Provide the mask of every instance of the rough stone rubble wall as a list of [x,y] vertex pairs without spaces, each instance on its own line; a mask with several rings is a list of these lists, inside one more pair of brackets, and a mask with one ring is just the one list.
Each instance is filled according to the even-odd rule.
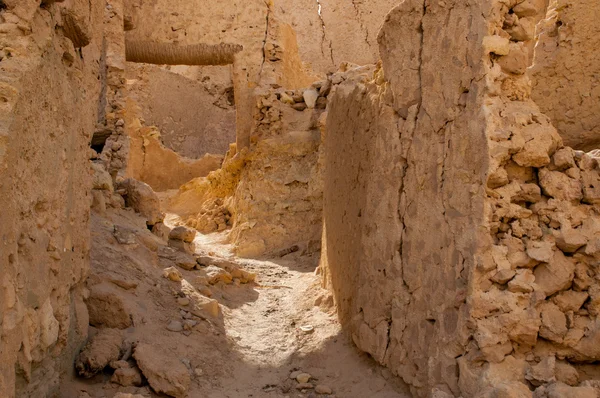
[[[0,264],[0,397],[49,397],[57,391],[60,373],[71,373],[74,355],[87,334],[87,310],[83,302],[84,292],[82,284],[88,272],[90,179],[89,144],[98,115],[100,88],[98,83],[104,12],[104,2],[73,1],[42,6],[38,0],[5,0],[0,15],[2,21],[0,39],[2,57],[0,90],[2,98],[0,134],[0,206],[2,210]],[[75,49],[73,43],[86,46],[80,50]]]
[[[600,176],[597,160],[564,146],[549,118],[541,113],[531,98],[531,83],[526,71],[530,64],[535,24],[545,13],[545,1],[441,2],[434,4],[408,0],[390,12],[379,36],[384,67],[369,84],[344,84],[331,95],[325,146],[324,242],[321,269],[326,284],[334,291],[341,318],[352,333],[355,343],[410,384],[416,396],[425,396],[437,390],[438,396],[499,396],[504,391],[532,396],[529,390],[539,386],[535,396],[566,396],[551,394],[595,393],[582,362],[598,361],[597,292],[598,189]],[[567,390],[582,381],[582,386]]]
[[588,151],[600,147],[600,56],[597,51],[600,46],[600,29],[597,22],[600,17],[600,9],[596,0],[552,0],[546,17],[539,27],[540,38],[537,45],[532,73],[533,86],[532,97],[543,113],[550,117],[566,145],[582,150]]
[[123,0],[106,0],[105,8],[104,27],[103,56],[101,60],[102,75],[104,78],[101,97],[103,106],[96,128],[96,133],[101,132],[108,137],[106,141],[100,157],[113,179],[118,173],[122,175],[127,166],[127,162],[129,154],[129,139],[125,131],[125,103],[126,99],[125,70],[125,41],[123,31],[124,21]]
[[[490,54],[487,64],[488,95],[485,103],[486,127],[490,151],[490,165],[487,183],[485,215],[489,236],[480,250],[472,282],[471,312],[477,349],[470,348],[461,368],[469,361],[481,364],[472,373],[465,371],[461,386],[465,391],[474,392],[482,375],[491,385],[498,377],[536,387],[536,396],[551,396],[561,389],[559,396],[566,394],[597,394],[597,382],[589,382],[596,371],[585,368],[583,364],[599,360],[598,292],[600,288],[596,269],[600,252],[598,245],[600,233],[600,170],[597,160],[588,155],[565,146],[550,118],[541,111],[533,100],[530,78],[526,70],[530,57],[526,50],[533,38],[533,26],[546,12],[544,2],[527,1],[514,5],[495,4],[490,22],[496,35],[488,38],[484,45]],[[587,75],[574,74],[569,77],[577,82],[589,80]],[[577,387],[570,389],[561,383]],[[585,135],[585,127],[578,133]]]
[[[304,251],[317,249],[321,234],[322,190],[322,180],[320,159],[321,133],[318,122],[326,104],[326,93],[322,93],[319,109],[306,109],[302,90],[290,91],[280,90],[267,91],[257,97],[257,107],[255,111],[255,124],[250,146],[244,156],[244,164],[231,204],[232,222],[233,226],[230,237],[236,248],[236,253],[243,257],[255,257],[287,249],[295,245]],[[317,89],[312,90],[318,96]]]

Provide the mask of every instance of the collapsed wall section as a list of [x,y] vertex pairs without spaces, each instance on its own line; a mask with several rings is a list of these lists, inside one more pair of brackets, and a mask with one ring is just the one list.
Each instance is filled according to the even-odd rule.
[[5,0],[0,15],[2,26],[0,36],[2,81],[0,87],[3,105],[0,110],[0,206],[2,210],[0,264],[1,285],[0,304],[0,397],[44,397],[57,393],[60,374],[70,374],[74,356],[87,336],[87,310],[83,301],[84,291],[82,284],[88,272],[90,181],[89,144],[98,115],[100,62],[102,50],[102,26],[104,7],[100,2],[74,1],[63,4],[43,4],[35,0]]
[[[297,246],[295,250],[312,251],[319,247],[322,204],[322,180],[320,159],[321,135],[318,121],[326,106],[326,88],[321,87],[309,89],[314,96],[308,109],[302,90],[290,91],[281,90],[264,92],[258,96],[251,139],[251,144],[244,156],[244,166],[240,172],[239,181],[232,199],[233,226],[230,237],[236,248],[237,255],[244,257],[257,257]],[[317,99],[321,104],[315,109]]]
[[155,190],[160,192],[178,188],[194,178],[207,176],[211,171],[218,169],[224,156],[205,153],[200,157],[196,159],[184,157],[171,149],[163,145],[159,128],[152,125],[148,125],[142,115],[143,113],[138,103],[129,97],[125,104],[123,126],[128,142],[128,154],[126,167],[123,171],[124,177],[131,177],[146,183]]

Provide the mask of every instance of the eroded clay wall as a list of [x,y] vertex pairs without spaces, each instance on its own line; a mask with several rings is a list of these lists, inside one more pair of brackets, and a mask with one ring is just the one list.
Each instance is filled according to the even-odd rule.
[[56,393],[60,374],[70,374],[74,356],[87,334],[87,310],[83,301],[84,294],[82,284],[88,272],[90,184],[89,144],[98,115],[100,86],[98,82],[102,42],[103,3],[76,0],[41,6],[38,0],[5,0],[1,12],[2,82],[0,86],[2,98],[0,136],[0,206],[2,210],[0,264],[1,285],[0,306],[0,397],[46,397]]
[[593,0],[551,0],[545,20],[538,26],[540,37],[535,52],[535,62],[532,73],[533,86],[532,97],[544,113],[549,116],[566,144],[576,149],[587,151],[600,148],[600,56],[597,51],[600,46],[600,29],[597,22],[600,17],[600,4]]
[[425,396],[438,384],[446,391],[459,394],[457,357],[463,354],[467,339],[469,271],[474,267],[478,225],[482,222],[483,182],[487,163],[483,116],[480,110],[483,68],[479,62],[480,50],[478,45],[487,31],[479,5],[428,4],[426,13],[423,1],[405,1],[388,15],[379,37],[386,84],[381,76],[368,85],[338,89],[333,95],[327,123],[325,179],[325,235],[322,267],[336,294],[336,301],[357,345],[410,384],[416,396]]
[[196,159],[184,157],[163,144],[160,129],[146,122],[142,116],[143,112],[139,104],[129,97],[126,102],[124,117],[124,129],[128,138],[128,156],[124,173],[125,177],[131,177],[147,183],[156,191],[160,192],[177,188],[194,178],[207,176],[210,172],[219,168],[223,159],[223,155],[208,154],[206,153]]
[[[357,1],[327,0],[271,0],[229,1],[226,8],[220,3],[207,3],[199,8],[183,0],[169,1],[159,0],[149,4],[138,0],[127,0],[126,9],[132,20],[134,28],[128,34],[131,39],[170,41],[185,44],[230,42],[244,45],[242,58],[251,74],[259,73],[269,21],[274,19],[291,26],[297,35],[300,57],[307,67],[317,73],[335,72],[342,62],[350,62],[362,65],[378,61],[376,38],[386,13],[398,3],[394,0]],[[143,23],[152,20],[152,24]]]
[[[529,68],[536,24],[546,11],[545,1],[487,1],[468,5],[425,4],[419,1],[406,1],[390,13],[379,36],[385,79],[378,76],[366,85],[347,83],[332,93],[327,124],[324,208],[325,223],[322,268],[326,285],[333,289],[341,317],[359,347],[409,383],[415,396],[520,397],[597,396],[597,366],[584,365],[597,361],[598,321],[597,276],[600,169],[596,158],[565,146],[552,122],[533,101]],[[398,116],[387,116],[392,107]],[[383,139],[389,146],[377,146]]]
[[[321,267],[327,287],[335,291],[341,319],[345,322],[351,322],[359,314],[364,313],[372,325],[372,330],[367,326],[361,327],[360,320],[353,330],[357,345],[383,363],[385,354],[384,345],[378,345],[377,340],[387,340],[389,328],[386,304],[390,304],[395,291],[394,285],[402,278],[399,247],[402,228],[398,216],[399,196],[406,162],[397,128],[398,118],[391,106],[391,90],[389,85],[376,83],[358,84],[353,80],[339,86],[333,96],[326,127],[325,152],[324,195],[325,209],[322,260]],[[373,279],[383,284],[376,295],[369,299]],[[342,269],[333,269],[339,264],[346,264]],[[384,71],[378,70],[378,76],[382,77]],[[407,149],[405,140],[404,153]]]
[[[235,142],[235,106],[233,88],[231,77],[231,66],[213,67],[207,75],[202,75],[200,67],[159,67],[154,65],[127,63],[128,98],[135,100],[140,107],[145,124],[158,127],[160,134],[160,141],[168,148],[189,159],[198,159],[208,153],[224,155],[230,143]],[[217,78],[224,74],[223,81],[215,80],[215,74]],[[214,69],[223,69],[225,73],[213,72]]]

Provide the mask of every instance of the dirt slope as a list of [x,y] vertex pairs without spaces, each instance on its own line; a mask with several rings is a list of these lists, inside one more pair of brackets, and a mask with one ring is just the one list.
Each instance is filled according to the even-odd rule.
[[[116,308],[120,308],[131,317],[131,325],[121,330],[125,342],[122,347],[132,347],[133,357],[127,358],[132,368],[140,367],[144,375],[142,385],[124,387],[116,384],[112,364],[90,379],[71,377],[63,383],[62,397],[74,398],[127,397],[118,393],[139,394],[145,397],[158,397],[148,383],[154,387],[153,376],[138,358],[139,346],[154,351],[157,359],[153,371],[166,377],[175,365],[184,364],[187,375],[178,375],[180,380],[190,377],[190,382],[182,396],[211,398],[324,396],[347,397],[408,397],[403,386],[386,370],[377,367],[369,357],[358,352],[341,330],[332,309],[332,299],[320,286],[314,271],[318,259],[293,253],[283,257],[264,261],[231,258],[231,247],[223,243],[223,234],[196,235],[196,253],[232,260],[246,271],[257,274],[256,282],[247,284],[219,283],[209,286],[211,298],[218,300],[221,316],[214,318],[203,313],[189,317],[198,324],[189,331],[171,331],[166,328],[173,322],[183,322],[190,305],[182,305],[180,283],[163,277],[163,270],[168,263],[157,254],[164,252],[166,242],[149,232],[142,218],[130,210],[111,209],[103,215],[93,214],[92,273],[87,284],[92,298],[97,297],[97,290],[109,291],[108,306],[104,313],[117,313]],[[314,389],[297,390],[298,382],[290,378],[290,373],[300,370],[311,375],[310,383],[321,391],[331,390],[332,394],[317,394]],[[177,267],[183,278],[192,283],[201,275],[206,275],[209,268],[187,270]],[[104,324],[89,328],[91,337],[106,329]],[[176,217],[167,215],[165,223],[172,227]],[[109,323],[117,317],[111,314],[110,320],[99,320]],[[103,315],[92,315],[91,322]]]

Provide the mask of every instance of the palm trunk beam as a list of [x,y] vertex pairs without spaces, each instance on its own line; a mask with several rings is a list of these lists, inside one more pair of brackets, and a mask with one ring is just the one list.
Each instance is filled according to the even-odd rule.
[[224,65],[233,64],[235,54],[242,50],[243,46],[235,44],[220,43],[216,45],[200,44],[181,46],[175,44],[165,43],[158,43],[142,41],[126,40],[126,60],[131,62],[155,64],[160,65]]

